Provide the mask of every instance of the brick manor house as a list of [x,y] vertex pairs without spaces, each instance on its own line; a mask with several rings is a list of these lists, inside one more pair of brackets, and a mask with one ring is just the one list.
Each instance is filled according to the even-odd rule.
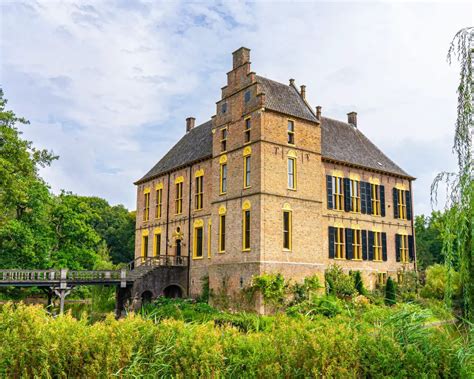
[[136,258],[163,257],[186,263],[186,285],[177,285],[177,295],[197,297],[203,289],[204,278],[208,277],[211,291],[226,291],[230,296],[249,284],[253,276],[276,271],[296,281],[314,273],[323,277],[325,269],[336,262],[345,270],[360,270],[367,286],[371,288],[389,276],[396,278],[404,271],[415,269],[415,261],[412,192],[412,177],[394,163],[360,131],[355,111],[348,113],[347,123],[322,116],[321,107],[311,107],[305,97],[306,86],[296,87],[293,79],[284,84],[262,77],[250,70],[250,49],[242,47],[233,53],[233,69],[227,73],[227,84],[222,89],[221,99],[216,103],[216,114],[198,127],[192,117],[186,119],[186,133],[156,165],[137,182]]

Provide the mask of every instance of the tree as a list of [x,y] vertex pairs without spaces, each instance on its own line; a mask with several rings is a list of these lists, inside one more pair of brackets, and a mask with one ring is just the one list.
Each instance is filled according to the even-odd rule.
[[417,259],[417,265],[419,269],[423,270],[432,265],[438,263],[443,263],[444,259],[442,251],[443,242],[441,236],[442,226],[445,219],[445,214],[438,211],[433,211],[430,216],[420,215],[415,218],[416,245]]
[[388,305],[394,305],[396,302],[396,289],[394,281],[389,277],[388,277],[385,288],[385,303]]
[[474,249],[472,241],[474,222],[474,194],[472,148],[473,118],[473,107],[472,98],[474,91],[472,59],[474,55],[474,27],[468,27],[460,30],[455,36],[451,43],[448,53],[448,64],[455,58],[460,64],[460,81],[457,91],[458,96],[457,115],[455,126],[455,134],[453,150],[457,157],[458,171],[453,173],[445,172],[438,174],[432,185],[432,199],[435,203],[438,186],[441,182],[445,182],[448,189],[448,198],[444,207],[450,211],[442,231],[443,251],[447,268],[447,281],[445,299],[447,305],[451,306],[452,290],[452,279],[451,270],[454,260],[458,259],[464,303],[464,314],[467,319],[474,320]]
[[355,288],[360,295],[366,295],[366,290],[364,286],[362,278],[361,273],[360,271],[355,271],[354,275],[353,273],[354,284]]

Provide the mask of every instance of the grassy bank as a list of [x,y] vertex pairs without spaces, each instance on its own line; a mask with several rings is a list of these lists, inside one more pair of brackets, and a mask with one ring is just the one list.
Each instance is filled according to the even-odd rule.
[[69,315],[53,318],[40,307],[8,304],[3,306],[0,313],[0,376],[5,377],[120,377],[309,377],[442,377],[469,378],[473,371],[473,345],[468,343],[468,338],[453,325],[429,326],[437,318],[430,311],[414,305],[349,307],[329,317],[315,312],[311,317],[297,312],[263,317],[244,313],[232,314],[216,310],[206,304],[168,301],[145,311],[143,315],[133,315],[117,321],[111,315],[102,321],[91,324],[86,318],[79,320]]

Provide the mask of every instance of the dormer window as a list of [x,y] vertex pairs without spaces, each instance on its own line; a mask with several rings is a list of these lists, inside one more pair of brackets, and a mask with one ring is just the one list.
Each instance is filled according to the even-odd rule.
[[227,103],[223,103],[221,106],[221,111],[224,115],[227,111]]

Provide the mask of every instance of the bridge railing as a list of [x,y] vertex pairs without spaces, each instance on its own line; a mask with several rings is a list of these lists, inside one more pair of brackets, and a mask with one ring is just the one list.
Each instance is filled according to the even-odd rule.
[[60,270],[26,270],[18,269],[14,270],[10,269],[11,270],[0,270],[0,281],[23,281],[38,282],[60,280]]
[[121,271],[115,270],[85,270],[69,271],[68,269],[66,277],[67,280],[78,281],[100,281],[117,280],[121,279]]
[[140,266],[187,266],[188,262],[188,257],[186,256],[158,255],[160,256],[148,257],[140,257],[136,258],[128,264],[128,269],[132,270]]

